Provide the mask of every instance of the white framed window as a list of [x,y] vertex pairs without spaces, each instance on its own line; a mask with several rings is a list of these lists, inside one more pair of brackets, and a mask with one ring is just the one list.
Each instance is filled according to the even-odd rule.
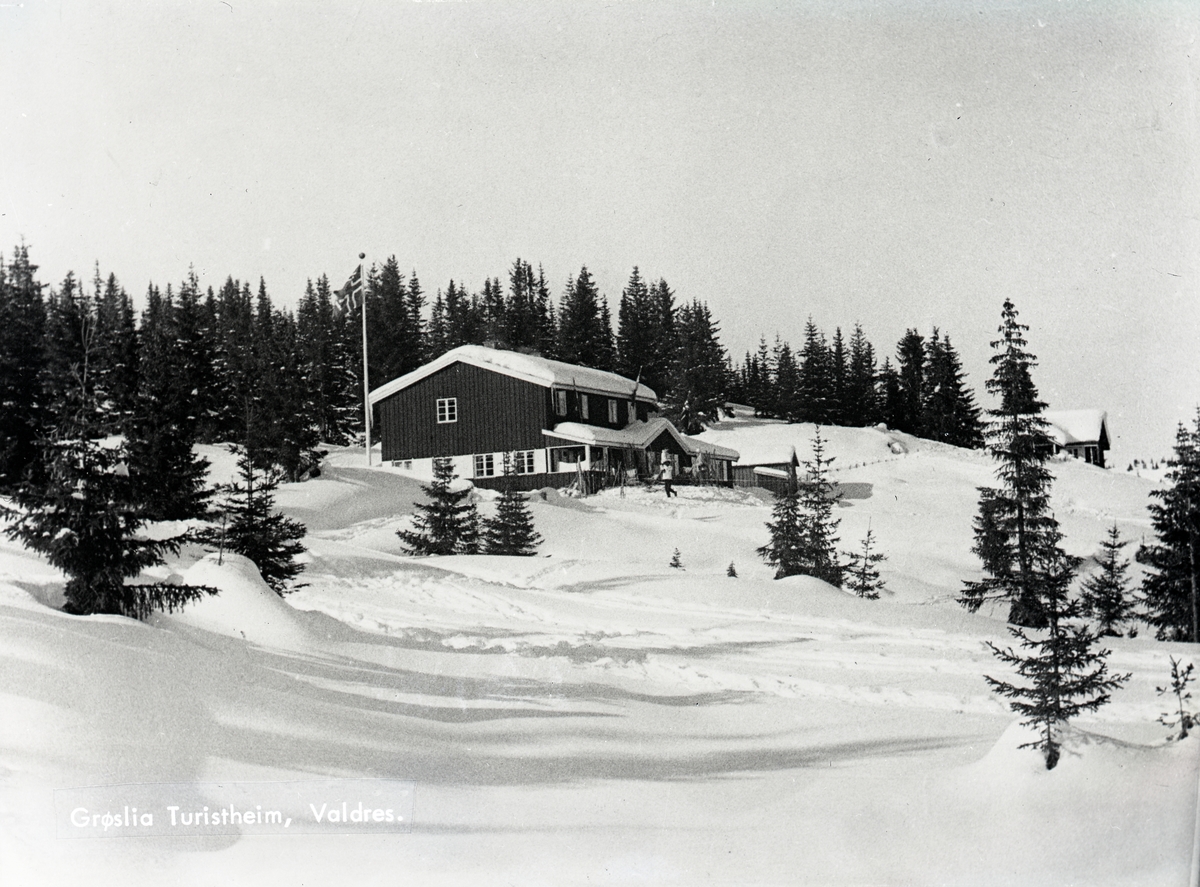
[[407,470],[412,470],[413,463],[411,459],[408,460],[393,460],[391,463],[392,467]]
[[579,394],[580,402],[580,411],[582,419],[587,420],[590,418],[589,413],[589,396],[585,394]]
[[528,450],[526,451],[516,451],[514,455],[514,472],[519,475],[535,473],[534,450]]
[[474,477],[491,477],[495,476],[495,460],[493,454],[478,454],[474,456]]
[[440,424],[457,423],[457,397],[437,398],[437,422]]
[[564,390],[556,390],[552,393],[554,394],[555,411],[558,416],[566,416],[568,412],[567,401],[567,392]]
[[607,402],[608,421],[613,424],[618,424],[618,400],[609,398]]

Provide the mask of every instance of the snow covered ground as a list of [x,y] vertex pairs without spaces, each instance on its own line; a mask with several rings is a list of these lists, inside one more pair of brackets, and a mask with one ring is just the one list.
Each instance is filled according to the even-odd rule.
[[[953,602],[962,581],[979,574],[969,547],[978,486],[992,481],[987,457],[876,429],[824,429],[838,480],[855,493],[840,506],[842,547],[853,548],[871,526],[889,560],[882,567],[891,592],[865,602],[804,577],[775,582],[754,551],[764,540],[771,499],[753,491],[679,487],[678,499],[640,489],[577,500],[550,493],[531,504],[543,542],[539,558],[409,558],[396,537],[421,495],[416,481],[390,469],[366,469],[362,451],[334,450],[321,477],[280,490],[279,504],[310,527],[306,587],[282,601],[267,590],[248,561],[188,551],[166,571],[223,588],[222,596],[144,625],[117,617],[71,617],[59,612],[62,576],[11,542],[0,541],[0,884],[451,884],[1186,885],[1192,865],[1200,739],[1167,744],[1155,687],[1167,680],[1169,654],[1191,659],[1192,648],[1140,638],[1112,640],[1111,669],[1134,675],[1109,706],[1077,723],[1059,768],[1047,773],[1004,705],[989,693],[982,675],[1004,673],[983,642],[1008,643],[1001,612],[970,615]],[[137,783],[279,782],[317,777],[376,777],[412,782],[414,823],[405,834],[57,838],[53,790]],[[1114,521],[1135,542],[1149,532],[1146,504],[1153,480],[1056,460],[1055,506],[1070,552],[1091,557]],[[796,445],[803,459],[812,428],[740,418],[709,433],[714,441],[741,449]],[[215,476],[232,472],[232,458],[210,447]],[[685,570],[667,566],[677,547]],[[480,492],[485,513],[495,494]]]

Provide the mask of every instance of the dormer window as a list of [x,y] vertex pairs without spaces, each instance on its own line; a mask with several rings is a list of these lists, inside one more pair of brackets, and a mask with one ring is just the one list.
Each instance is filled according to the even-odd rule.
[[565,416],[568,414],[567,395],[567,391],[559,389],[553,392],[555,408],[555,411],[558,416]]
[[618,400],[609,398],[607,404],[608,420],[610,424],[618,424]]
[[590,418],[589,413],[589,397],[585,394],[579,394],[580,402],[580,412],[582,420],[587,420]]

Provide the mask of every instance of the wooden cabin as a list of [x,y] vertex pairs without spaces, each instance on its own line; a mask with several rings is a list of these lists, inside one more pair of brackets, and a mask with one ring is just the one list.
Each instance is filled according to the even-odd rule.
[[1058,411],[1046,410],[1041,415],[1050,425],[1049,431],[1055,445],[1055,453],[1066,452],[1075,458],[1083,459],[1089,464],[1105,467],[1105,453],[1110,447],[1105,412],[1100,410],[1070,410]]
[[[730,479],[729,464],[738,457],[735,451],[698,443],[680,433],[667,419],[658,416],[657,394],[646,386],[616,374],[521,353],[465,344],[370,392],[374,433],[381,442],[383,462],[422,476],[431,476],[433,458],[452,457],[457,474],[481,487],[529,489],[578,483],[592,489],[623,480],[652,477],[665,457],[673,460],[682,478],[702,467],[715,480]],[[505,477],[506,457],[513,473]]]

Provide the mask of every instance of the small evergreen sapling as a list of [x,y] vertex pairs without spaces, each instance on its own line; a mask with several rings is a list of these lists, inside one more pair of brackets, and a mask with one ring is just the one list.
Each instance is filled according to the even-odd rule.
[[728,566],[726,572],[727,577],[733,578],[737,578],[738,574],[736,570],[733,561]]
[[669,566],[676,569],[684,569],[681,559],[681,555],[679,549],[675,547]]
[[264,581],[280,596],[302,586],[295,584],[295,579],[304,567],[296,558],[306,550],[300,542],[307,532],[302,523],[275,511],[274,494],[281,479],[277,468],[263,470],[256,468],[252,454],[239,446],[232,450],[240,454],[238,460],[239,480],[219,488],[224,497],[221,507],[223,526],[221,533],[221,546],[248,558],[256,565]]
[[[532,516],[525,498],[517,491],[507,488],[501,492],[494,517],[485,520],[483,535],[485,553],[498,555],[533,556],[542,538],[535,530]],[[507,453],[504,459],[504,472],[507,477],[513,475],[511,459]]]
[[869,526],[861,551],[849,554],[846,569],[846,587],[855,592],[859,597],[867,599],[878,599],[885,585],[877,568],[878,564],[886,560],[886,556],[874,550],[874,535]]
[[1129,543],[1120,540],[1118,527],[1114,524],[1102,546],[1104,552],[1100,562],[1100,571],[1082,582],[1081,593],[1084,612],[1098,623],[1100,636],[1122,637],[1121,627],[1131,616],[1134,602],[1128,591],[1128,582],[1125,575],[1129,566],[1128,560],[1119,558],[1120,549]]
[[421,486],[430,502],[416,504],[417,513],[413,519],[413,530],[400,530],[397,534],[412,553],[418,555],[478,554],[480,545],[480,519],[475,505],[470,499],[472,489],[453,490],[452,486],[456,476],[450,458],[435,458],[433,462],[434,476],[431,484]]
[[819,425],[815,431],[813,442],[813,458],[802,463],[806,471],[806,479],[800,483],[800,505],[803,515],[804,554],[805,562],[802,572],[822,580],[836,587],[842,587],[844,567],[840,560],[837,544],[839,540],[836,534],[841,521],[833,516],[833,509],[842,496],[829,478],[829,469],[835,458],[825,456],[824,443]]
[[1023,725],[1037,729],[1038,739],[1019,747],[1039,749],[1044,755],[1047,770],[1054,769],[1060,757],[1061,729],[1066,722],[1084,712],[1096,710],[1108,701],[1110,692],[1128,680],[1129,674],[1109,676],[1105,660],[1109,651],[1095,648],[1098,635],[1080,621],[1082,615],[1080,602],[1068,598],[1068,588],[1078,565],[1077,560],[1063,553],[1058,545],[1062,535],[1055,532],[1046,540],[1051,543],[1043,552],[1035,575],[1039,577],[1038,597],[1046,614],[1047,626],[1032,637],[1023,627],[1011,625],[1007,629],[1019,642],[1020,652],[987,644],[1001,661],[1013,667],[1027,683],[1015,684],[985,676],[985,680],[1000,695],[1008,699],[1011,710],[1025,717]]
[[1155,687],[1159,696],[1169,692],[1175,695],[1177,702],[1178,715],[1171,713],[1163,713],[1158,719],[1160,723],[1170,728],[1179,727],[1180,731],[1176,738],[1181,740],[1187,737],[1191,728],[1196,724],[1196,713],[1185,709],[1184,703],[1192,697],[1187,685],[1193,680],[1194,663],[1189,663],[1185,669],[1180,669],[1181,662],[1171,655],[1171,683],[1169,687]]

